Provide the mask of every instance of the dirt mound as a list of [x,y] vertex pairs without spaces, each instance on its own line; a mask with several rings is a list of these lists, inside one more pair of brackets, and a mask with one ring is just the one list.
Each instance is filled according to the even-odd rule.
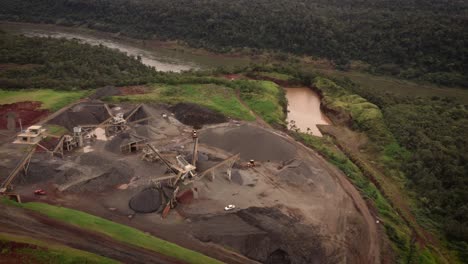
[[129,202],[129,207],[136,212],[141,213],[151,213],[156,211],[161,207],[162,203],[161,197],[162,199],[161,193],[158,189],[154,188],[147,188],[142,191],[133,197]]
[[306,264],[315,263],[334,263],[332,252],[328,254],[315,227],[301,224],[298,220],[284,214],[278,208],[267,208],[251,207],[234,213],[208,217],[202,217],[199,219],[194,219],[193,226],[195,237],[205,242],[214,242],[233,249],[250,258],[263,263],[302,263]]
[[136,86],[131,86],[119,87],[119,89],[122,95],[143,94],[147,93],[147,88],[146,86],[138,85]]
[[53,124],[62,126],[66,128],[70,131],[73,131],[73,127],[80,125],[95,125],[101,123],[110,117],[108,113],[103,104],[92,104],[82,103],[75,106],[49,121],[49,124]]
[[221,127],[207,130],[200,133],[200,143],[210,145],[227,151],[233,154],[240,153],[242,159],[245,160],[253,159],[261,161],[274,160],[288,160],[294,158],[296,151],[296,147],[291,143],[279,136],[257,127],[247,125],[243,125],[238,127]]
[[85,191],[94,192],[99,192],[104,191],[122,184],[129,183],[134,174],[133,169],[128,166],[128,164],[121,162],[115,162],[109,170],[95,178],[86,181],[71,187],[67,190],[74,192],[87,192]]
[[188,189],[182,192],[177,195],[177,201],[182,204],[188,204],[192,202],[194,198],[194,194],[192,189]]
[[179,103],[169,109],[175,114],[175,116],[178,120],[184,124],[192,126],[196,128],[200,128],[204,125],[209,124],[213,124],[226,122],[227,120],[225,116],[219,113],[209,109],[196,104],[190,103]]
[[94,94],[93,94],[88,98],[93,99],[100,99],[106,97],[112,96],[121,95],[122,93],[120,89],[112,86],[106,86],[96,90]]
[[25,128],[36,123],[43,117],[47,116],[49,112],[44,109],[40,109],[42,102],[31,101],[19,102],[17,103],[0,105],[0,129],[8,129],[8,119],[10,116],[14,119],[15,127],[19,128],[19,119],[21,119],[22,126]]

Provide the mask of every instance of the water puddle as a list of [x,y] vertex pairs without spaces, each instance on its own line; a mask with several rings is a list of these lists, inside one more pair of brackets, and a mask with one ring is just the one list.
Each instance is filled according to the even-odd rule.
[[317,127],[317,125],[322,124],[326,125],[330,123],[327,117],[322,112],[320,108],[320,97],[313,90],[307,87],[299,87],[297,88],[284,88],[286,92],[286,96],[288,100],[288,111],[287,120],[289,123],[289,127],[293,129],[299,129],[299,131],[306,133],[310,133],[316,136],[323,136]]

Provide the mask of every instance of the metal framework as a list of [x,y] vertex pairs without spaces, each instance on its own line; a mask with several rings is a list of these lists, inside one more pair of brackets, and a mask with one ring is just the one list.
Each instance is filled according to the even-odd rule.
[[37,145],[35,143],[28,151],[23,157],[12,172],[9,175],[0,186],[0,193],[6,193],[10,188],[10,186],[13,181],[22,170],[26,176],[27,174],[30,162],[32,156],[35,151]]

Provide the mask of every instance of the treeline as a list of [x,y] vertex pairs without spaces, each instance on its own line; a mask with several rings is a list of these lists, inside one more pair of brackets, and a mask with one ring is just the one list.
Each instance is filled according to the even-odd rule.
[[78,89],[86,89],[109,85],[122,85],[146,83],[157,74],[153,68],[143,65],[138,58],[130,57],[123,53],[103,46],[94,46],[73,40],[19,36],[0,32],[0,88],[4,89],[33,88]]
[[332,59],[341,68],[347,69],[351,60],[362,60],[372,65],[368,70],[372,72],[390,74],[405,78],[425,80],[446,85],[468,86],[468,20],[467,16],[468,6],[467,1],[411,0],[308,0],[239,0],[235,1],[221,0],[204,0],[200,1],[184,0],[157,0],[151,1],[137,0],[0,0],[0,19],[21,21],[53,23],[70,26],[86,26],[94,29],[112,32],[120,32],[133,37],[143,38],[182,39],[196,47],[202,47],[221,52],[233,51],[239,48],[247,48],[254,52],[260,49],[269,49],[300,54],[305,54]]
[[385,122],[391,132],[402,146],[411,153],[410,157],[401,161],[401,169],[409,180],[407,188],[415,192],[419,205],[418,209],[422,214],[430,217],[445,233],[460,254],[460,259],[468,260],[468,135],[468,105],[459,102],[453,98],[425,97],[412,97],[398,96],[387,93],[381,93],[348,83],[343,85],[377,105],[382,109]]

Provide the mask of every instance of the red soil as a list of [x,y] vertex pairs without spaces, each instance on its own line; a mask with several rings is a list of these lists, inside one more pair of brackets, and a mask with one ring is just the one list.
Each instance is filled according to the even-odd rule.
[[123,96],[124,95],[139,94],[143,94],[147,93],[147,87],[145,86],[127,86],[123,87],[120,87],[119,89]]
[[17,113],[15,119],[16,123],[16,127],[19,127],[19,120],[20,118],[24,130],[28,126],[32,125],[38,121],[43,117],[47,116],[49,114],[49,110],[39,109],[42,103],[34,101],[27,101],[25,102],[19,102],[17,103],[0,105],[0,129],[7,129],[7,114],[11,112]]
[[230,80],[236,80],[242,78],[243,78],[243,76],[238,74],[228,74],[221,76],[223,77]]
[[194,198],[194,195],[192,190],[190,189],[187,190],[179,194],[177,197],[178,202],[182,204],[188,204],[192,202]]

